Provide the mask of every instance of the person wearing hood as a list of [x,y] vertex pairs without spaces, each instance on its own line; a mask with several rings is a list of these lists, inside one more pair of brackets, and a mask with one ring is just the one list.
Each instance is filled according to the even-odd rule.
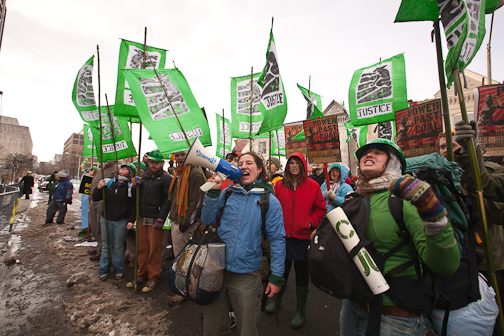
[[[101,227],[101,232],[106,232],[108,227],[108,234],[102,234],[102,247],[99,271],[100,280],[104,281],[108,279],[109,275],[109,253],[107,249],[109,246],[112,266],[112,271],[116,280],[123,280],[123,261],[127,231],[127,226],[132,227],[135,220],[135,202],[136,198],[135,187],[132,186],[132,179],[135,175],[135,166],[130,163],[121,165],[120,169],[112,180],[108,178],[100,180],[92,195],[93,201],[102,201],[105,194],[107,217],[107,224],[106,226],[103,210],[100,221]],[[106,188],[104,193],[102,189]]]
[[[417,274],[410,249],[407,243],[397,250],[398,245],[404,241],[398,225],[394,219],[388,204],[391,198],[402,198],[403,221],[421,263],[426,265],[432,271],[444,276],[449,276],[457,270],[460,260],[460,254],[452,228],[446,216],[447,212],[428,183],[404,174],[406,162],[401,150],[393,141],[377,138],[370,141],[355,152],[361,177],[357,182],[357,191],[361,195],[369,198],[369,208],[368,221],[365,231],[365,236],[382,255],[391,254],[384,262],[383,274],[391,288],[380,296],[383,302],[379,335],[423,335],[426,322],[426,315],[413,310],[423,305],[420,301],[428,297],[423,293],[423,283],[417,280]],[[368,303],[358,303],[350,299],[344,299],[340,315],[340,336],[364,336],[368,325],[370,307]],[[366,211],[361,208],[354,211]]]
[[[310,243],[310,235],[315,230],[326,213],[326,207],[317,182],[308,177],[307,163],[302,153],[293,153],[288,157],[284,179],[275,184],[275,193],[282,206],[286,236],[286,253],[284,277],[287,281],[293,262],[296,275],[296,288],[297,308],[295,316],[291,321],[291,328],[298,329],[303,325],[305,318],[305,309],[308,291],[309,280],[308,261],[308,247]],[[275,303],[271,302],[265,309],[266,314],[271,314],[275,312]],[[284,287],[278,295],[277,300],[279,306],[284,291]]]
[[51,225],[56,212],[58,212],[58,215],[56,221],[57,224],[63,224],[67,210],[67,204],[72,204],[73,185],[70,181],[70,177],[67,171],[63,170],[57,173],[58,183],[54,192],[52,200],[47,209],[46,214],[46,219],[44,224],[42,225],[43,227]]
[[[271,175],[272,176],[268,176],[270,180],[269,182],[273,185],[275,185],[277,181],[281,180],[284,176],[284,172],[281,170],[282,166],[279,158],[272,157],[271,160],[266,162],[266,166],[267,174],[271,173]],[[271,172],[269,170],[271,166]]]
[[[285,254],[285,235],[281,204],[275,196],[271,185],[265,182],[266,176],[263,160],[255,153],[249,152],[239,156],[238,167],[243,171],[238,183],[229,187],[221,193],[221,181],[214,176],[208,180],[217,182],[216,186],[207,193],[201,215],[202,223],[208,226],[215,225],[218,212],[222,212],[217,232],[219,236],[226,244],[225,267],[226,272],[223,287],[216,302],[209,305],[204,306],[204,336],[225,335],[230,334],[229,313],[230,304],[235,311],[238,333],[243,336],[253,336],[258,335],[257,326],[260,316],[261,300],[263,293],[271,297],[278,293],[285,282],[283,278]],[[265,218],[265,232],[270,245],[271,255],[271,275],[265,292],[263,291],[260,274],[261,264],[261,245],[263,238],[261,205],[259,204],[265,191],[269,190],[269,206]],[[229,189],[231,194],[227,195]]]
[[341,205],[345,200],[345,196],[349,193],[353,191],[353,188],[347,183],[345,181],[348,175],[349,170],[346,166],[338,164],[333,164],[329,171],[330,183],[330,187],[328,191],[326,182],[324,181],[320,189],[324,198],[326,199],[326,203],[327,211],[328,212]]

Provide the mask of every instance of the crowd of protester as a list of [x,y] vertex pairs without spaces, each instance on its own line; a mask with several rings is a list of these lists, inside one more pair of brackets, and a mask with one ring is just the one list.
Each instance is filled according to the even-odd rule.
[[[369,216],[365,235],[383,255],[392,254],[385,261],[383,269],[384,275],[403,263],[410,266],[401,268],[400,275],[412,279],[418,278],[412,255],[406,246],[390,252],[402,239],[397,233],[398,227],[388,206],[390,197],[401,199],[404,224],[409,232],[420,262],[439,275],[450,276],[459,266],[460,253],[446,211],[428,183],[405,174],[406,161],[401,150],[394,142],[382,139],[373,139],[356,151],[358,171],[353,177],[348,167],[336,162],[326,171],[323,164],[308,165],[303,153],[294,153],[289,156],[283,169],[280,159],[275,157],[265,160],[255,153],[229,153],[225,160],[241,168],[240,180],[221,179],[203,167],[184,164],[187,152],[174,153],[168,172],[164,171],[165,159],[158,149],[143,155],[139,176],[135,164],[105,163],[102,175],[99,169],[92,172],[89,213],[89,230],[99,246],[88,251],[91,260],[100,262],[98,277],[105,282],[111,276],[120,281],[124,278],[123,267],[133,267],[138,255],[138,284],[143,284],[142,292],[151,292],[159,284],[168,245],[172,245],[171,259],[181,252],[191,237],[196,238],[202,235],[206,227],[217,224],[217,214],[221,213],[217,233],[226,245],[224,285],[216,302],[204,307],[204,335],[223,335],[236,325],[240,335],[257,335],[262,296],[275,297],[264,309],[266,314],[272,314],[280,308],[290,271],[294,264],[296,312],[291,321],[293,330],[302,327],[306,318],[305,310],[309,289],[309,268],[308,253],[311,237],[326,214],[346,202],[354,192],[369,198]],[[461,182],[461,190],[476,201],[475,186],[466,141],[473,137],[481,173],[493,255],[499,283],[504,271],[504,171],[502,157],[485,160],[477,140],[477,131],[474,125],[461,122],[456,125],[453,146],[455,160],[464,171]],[[380,335],[422,335],[429,326],[440,333],[444,312],[435,310],[430,321],[426,316],[397,304],[397,295],[409,296],[404,291],[416,291],[416,287],[404,287],[402,283],[389,282],[391,289],[382,295]],[[56,223],[63,223],[67,205],[72,203],[72,188],[67,171],[60,171],[52,175],[54,186],[48,208],[45,226],[52,224],[55,213],[59,212]],[[365,335],[369,319],[369,304],[345,299],[340,314],[340,335]],[[456,334],[458,328],[469,334],[483,330],[492,334],[495,319],[478,326],[477,301],[451,314],[447,335]],[[262,254],[264,239],[269,243],[270,271],[264,290],[261,272],[264,265]],[[477,250],[480,257],[479,271],[488,276],[483,246],[480,241]],[[258,205],[266,192],[270,203],[264,220]],[[179,305],[187,299],[179,293],[172,293],[169,298],[170,305]],[[438,143],[439,153],[446,157],[446,138],[441,134]],[[207,181],[217,182],[205,195],[199,188]],[[127,279],[126,288],[136,287],[133,279]],[[139,213],[137,218],[137,191],[139,187]],[[135,230],[138,237],[138,247],[135,240]],[[491,290],[487,296],[493,301]]]

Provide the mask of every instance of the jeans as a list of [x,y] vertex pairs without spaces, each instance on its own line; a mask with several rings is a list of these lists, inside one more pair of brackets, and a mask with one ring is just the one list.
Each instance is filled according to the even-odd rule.
[[[109,219],[107,220],[108,226],[108,236],[111,249],[110,255],[111,254],[113,274],[122,274],[123,272],[124,263],[123,259],[125,250],[125,243],[127,232],[127,227],[128,219],[123,219],[115,221]],[[102,232],[102,250],[100,260],[99,274],[101,275],[108,274],[109,266],[107,246],[107,238],[104,217],[101,217],[100,223]]]
[[[387,315],[381,315],[380,336],[401,336],[405,335],[418,336],[422,336],[423,329],[425,328],[425,320],[423,315],[420,317],[399,317]],[[368,314],[362,311],[358,308],[356,303],[348,299],[343,300],[343,304],[340,316],[340,336],[365,336],[367,327],[368,318]]]

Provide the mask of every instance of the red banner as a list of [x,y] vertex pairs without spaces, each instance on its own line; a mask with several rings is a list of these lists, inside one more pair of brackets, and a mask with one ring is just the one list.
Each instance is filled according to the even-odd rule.
[[406,109],[395,112],[396,128],[396,141],[406,158],[429,154],[437,151],[436,144],[437,139],[442,130],[441,100],[437,99],[411,107]]
[[303,126],[305,133],[307,149],[308,149],[308,159],[310,163],[318,163],[341,162],[340,144],[338,131],[337,116],[329,116],[327,117],[303,121]]
[[306,144],[306,140],[293,140],[293,136],[294,137],[303,131],[303,126],[302,122],[294,124],[284,125],[285,130],[286,148],[286,157],[289,157],[292,153],[296,152],[300,152],[306,157],[307,153]]
[[479,137],[478,141],[485,153],[485,156],[500,156],[504,155],[504,85],[500,84],[501,85],[492,85],[479,87],[475,93],[475,112],[477,116],[478,124]]

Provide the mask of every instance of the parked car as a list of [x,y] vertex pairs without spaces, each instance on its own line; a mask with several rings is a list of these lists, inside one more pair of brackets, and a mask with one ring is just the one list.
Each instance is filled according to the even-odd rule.
[[38,186],[39,192],[47,191],[47,185],[49,184],[49,180],[48,182],[50,176],[44,176],[39,179]]

